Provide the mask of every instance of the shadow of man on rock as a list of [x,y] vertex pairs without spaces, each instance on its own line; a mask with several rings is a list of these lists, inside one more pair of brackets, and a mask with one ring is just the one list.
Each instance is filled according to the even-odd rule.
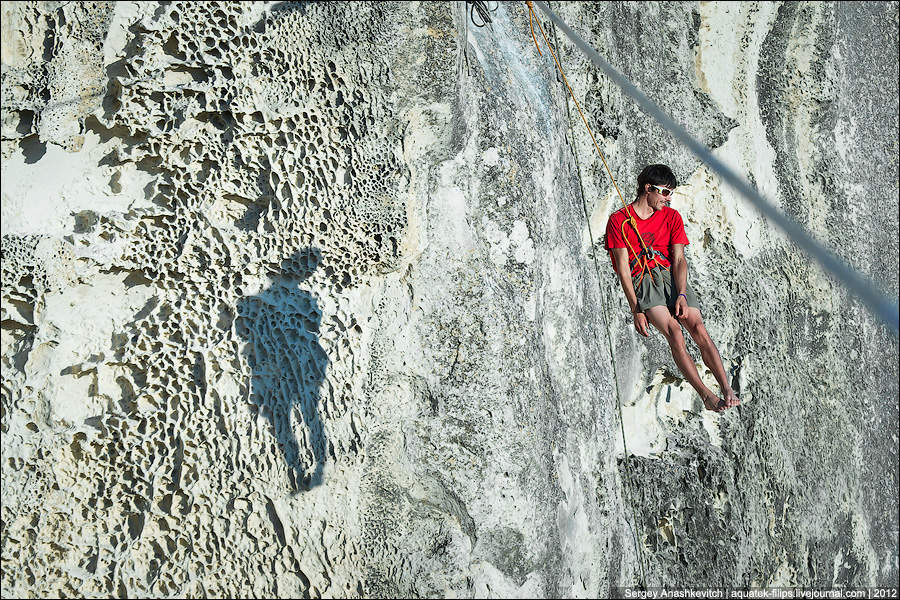
[[272,284],[258,294],[242,298],[238,301],[236,331],[247,344],[244,353],[252,372],[249,400],[253,411],[266,417],[280,446],[295,492],[306,491],[322,483],[327,442],[319,411],[319,389],[324,380],[328,359],[319,342],[321,314],[316,298],[298,286],[313,273],[322,260],[318,249],[303,249],[282,262],[280,271],[272,276]]

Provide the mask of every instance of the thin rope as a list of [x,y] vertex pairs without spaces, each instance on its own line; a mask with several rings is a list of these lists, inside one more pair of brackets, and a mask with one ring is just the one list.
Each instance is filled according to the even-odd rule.
[[[538,27],[574,103],[596,149],[616,190],[625,211],[626,218],[622,224],[622,235],[631,255],[640,267],[640,278],[637,285],[639,286],[645,274],[649,272],[651,279],[655,282],[650,263],[655,255],[644,241],[632,210],[630,212],[604,154],[600,148],[584,114],[564,73],[561,64],[547,38],[539,19],[535,16],[531,0],[525,0],[529,10],[529,22],[533,39],[540,55],[542,54],[534,33],[533,22],[537,21]],[[640,253],[635,251],[624,230],[626,222],[630,224],[636,235],[641,249]],[[655,264],[667,269],[669,268],[655,260]],[[628,264],[633,265],[633,261]]]
[[[566,105],[567,119],[572,140],[572,150],[577,170],[582,204],[586,219],[591,246],[593,262],[603,309],[601,310],[613,374],[620,428],[623,441],[623,450],[625,457],[626,476],[627,482],[626,488],[627,500],[631,508],[632,516],[632,530],[635,547],[638,553],[641,582],[642,586],[645,585],[644,557],[638,531],[640,527],[634,506],[633,493],[633,482],[625,434],[620,391],[610,323],[605,309],[608,296],[604,290],[596,253],[595,243],[586,202],[581,172],[580,162],[578,158],[571,119],[571,115],[567,100]],[[554,30],[554,42],[556,37]]]
[[[634,499],[634,487],[625,432],[620,389],[609,320],[606,313],[607,297],[603,288],[589,212],[587,207],[571,116],[567,97],[565,105],[571,140],[573,156],[575,161],[581,195],[582,206],[584,211],[591,245],[591,252],[602,305],[604,309],[600,311],[603,317],[609,354],[613,372],[620,428],[623,442],[623,450],[625,458],[626,484],[626,496],[632,512],[632,530],[635,548],[639,561],[640,583],[645,586],[645,576],[643,548],[638,535],[640,524],[637,518]],[[610,169],[602,153],[566,78],[560,62],[547,39],[539,20],[535,17],[529,1],[527,3],[531,12],[530,24],[533,39],[540,55],[542,55],[534,33],[532,22],[537,19],[538,26],[572,99],[579,111],[597,150],[601,157],[624,205],[624,201]],[[554,43],[558,48],[558,38],[553,28]]]
[[534,1],[583,53],[629,96],[678,140],[688,147],[694,155],[707,165],[747,199],[764,217],[772,221],[786,233],[789,239],[819,262],[821,266],[839,280],[851,294],[855,295],[865,303],[875,315],[889,325],[896,336],[900,330],[900,312],[898,306],[878,291],[873,284],[850,268],[828,250],[810,237],[801,226],[779,211],[755,189],[721,161],[715,157],[707,147],[692,136],[653,102],[628,79],[613,67],[564,22],[542,1]]

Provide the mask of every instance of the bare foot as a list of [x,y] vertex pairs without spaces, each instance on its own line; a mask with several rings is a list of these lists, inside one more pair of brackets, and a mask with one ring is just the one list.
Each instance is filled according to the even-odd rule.
[[737,396],[732,389],[728,389],[724,395],[724,402],[726,407],[733,407],[739,405],[741,402]]
[[703,401],[706,408],[711,411],[718,412],[722,412],[726,409],[726,404],[724,400],[719,399],[715,394],[709,393],[703,397]]

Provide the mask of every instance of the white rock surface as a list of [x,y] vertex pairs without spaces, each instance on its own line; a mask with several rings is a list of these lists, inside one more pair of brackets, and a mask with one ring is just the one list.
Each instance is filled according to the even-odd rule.
[[[258,3],[23,2],[2,4],[2,584],[4,596],[598,597],[627,584],[745,586],[886,586],[898,580],[898,338],[668,136],[560,38],[558,46],[570,81],[629,200],[640,168],[652,161],[670,163],[683,183],[672,202],[685,218],[692,285],[744,405],[720,416],[708,413],[678,373],[662,336],[638,337],[599,240],[619,200],[547,56],[534,49],[524,3],[499,3],[490,28],[467,27],[463,3]],[[553,8],[614,64],[730,164],[892,298],[898,297],[898,3],[566,3]]]

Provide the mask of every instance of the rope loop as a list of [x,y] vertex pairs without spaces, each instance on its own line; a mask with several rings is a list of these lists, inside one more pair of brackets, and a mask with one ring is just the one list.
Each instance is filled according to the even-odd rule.
[[[486,25],[492,26],[492,21],[491,14],[497,10],[498,6],[496,5],[492,8],[490,7],[490,3],[483,0],[466,0],[466,4],[469,10],[469,17],[473,25],[480,28]],[[480,25],[475,19],[476,13],[481,21]]]

